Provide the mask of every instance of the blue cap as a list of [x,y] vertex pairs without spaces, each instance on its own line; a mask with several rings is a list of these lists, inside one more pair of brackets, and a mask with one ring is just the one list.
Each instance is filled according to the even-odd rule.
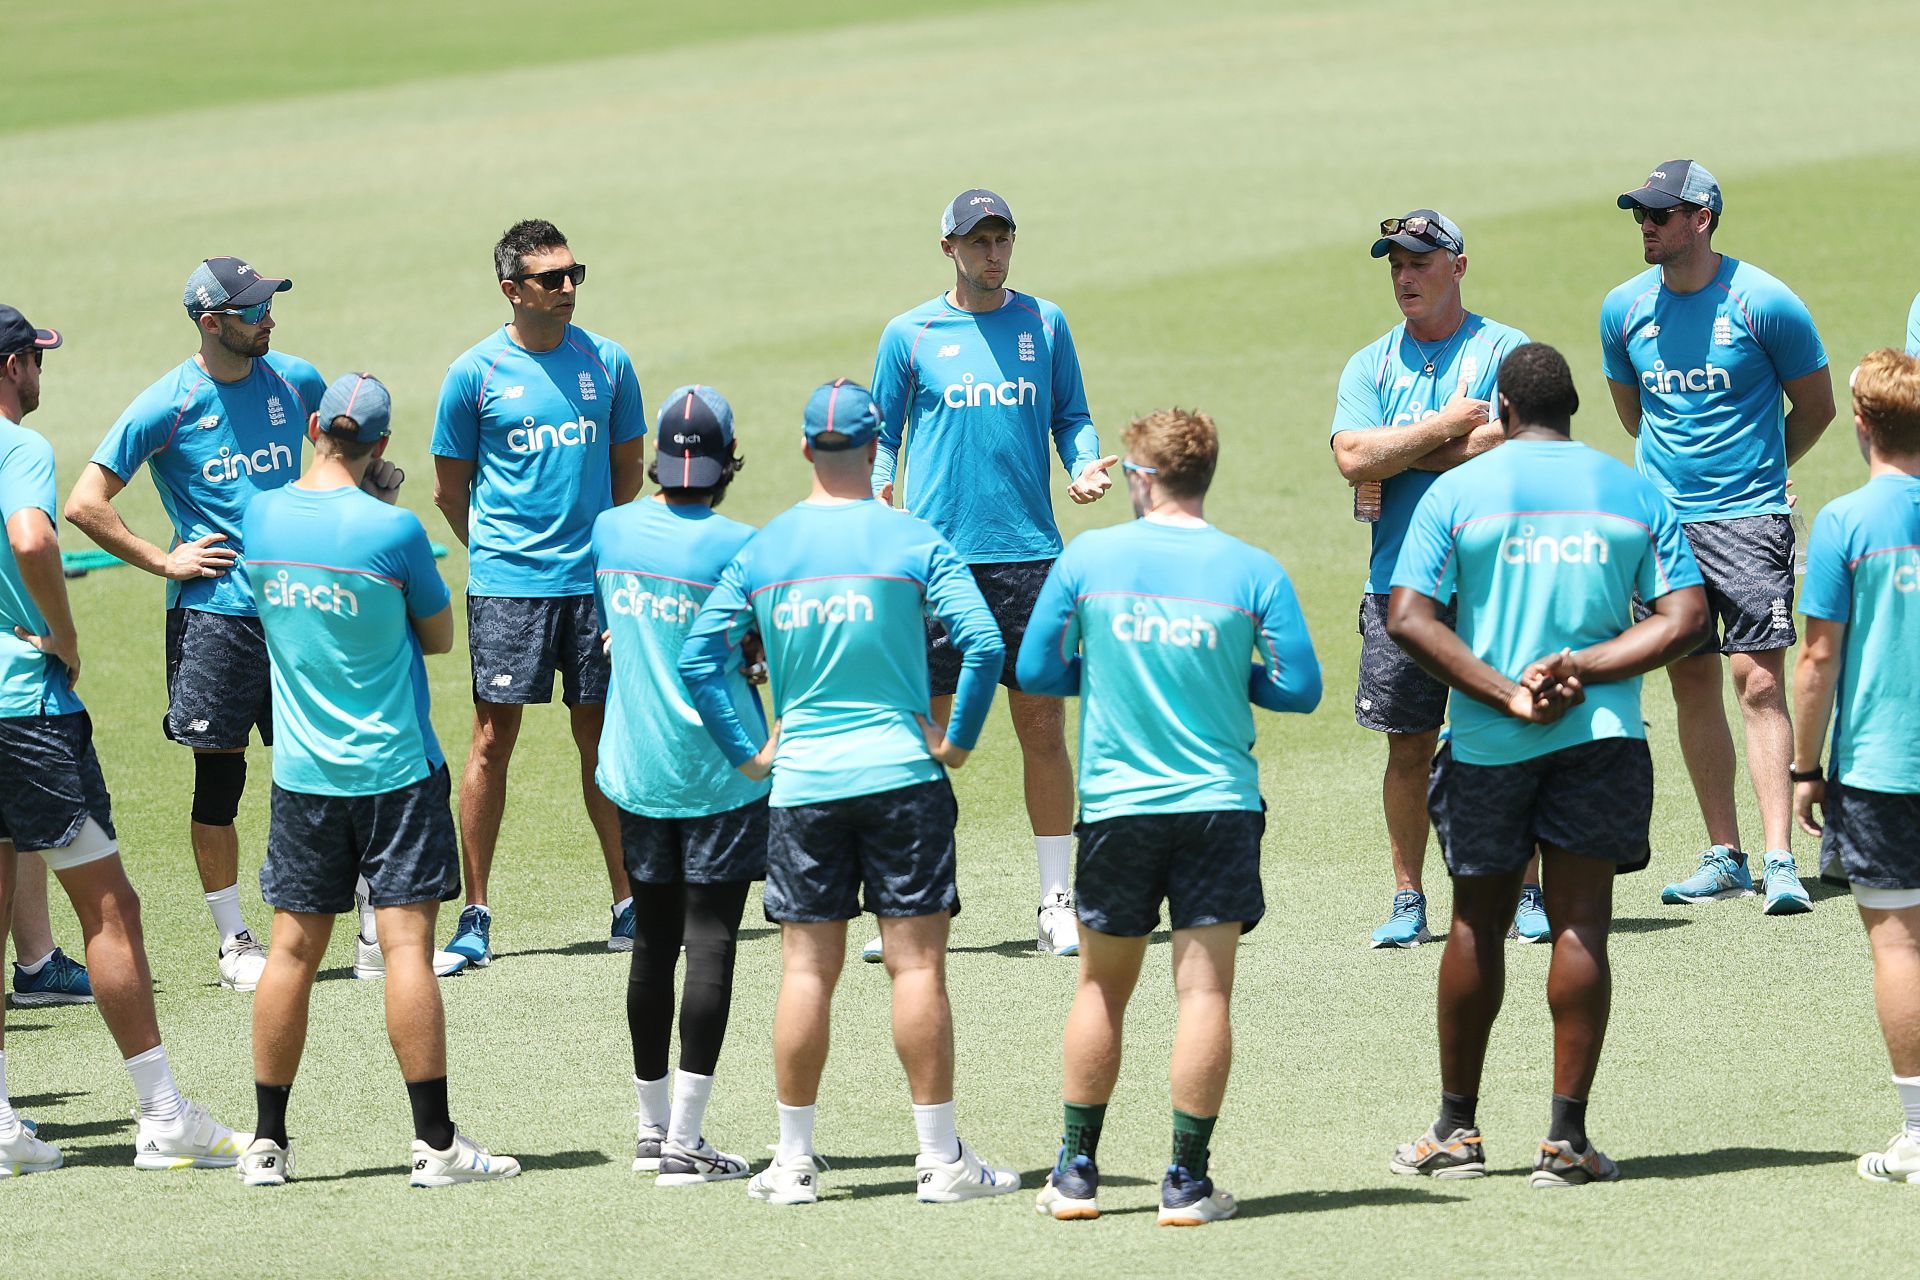
[[1413,210],[1403,217],[1383,220],[1380,226],[1380,238],[1373,243],[1371,253],[1372,258],[1384,257],[1395,245],[1418,254],[1444,250],[1457,254],[1465,253],[1464,236],[1456,224],[1435,210],[1422,208]]
[[806,442],[817,451],[839,451],[863,446],[876,438],[881,424],[881,414],[868,389],[844,377],[819,386],[812,394],[805,409],[803,431]]
[[1689,159],[1678,159],[1663,163],[1651,172],[1641,187],[1620,195],[1616,205],[1621,209],[1629,209],[1637,205],[1652,209],[1667,209],[1682,203],[1689,203],[1706,208],[1716,214],[1724,212],[1720,185],[1704,167]]
[[711,387],[693,383],[672,391],[663,402],[657,419],[656,474],[664,488],[708,488],[718,483],[724,474],[729,448],[734,438],[732,409],[726,399]]
[[1010,230],[1016,226],[1006,202],[994,192],[984,189],[970,189],[957,195],[943,211],[941,222],[941,238],[967,234],[981,221],[989,217],[996,217],[1006,221]]
[[[348,373],[335,380],[322,396],[318,410],[321,431],[334,437],[372,443],[390,435],[391,400],[388,390],[378,379],[367,373]],[[350,433],[330,426],[335,420],[343,417],[355,422],[356,430]]]
[[231,256],[206,259],[189,277],[183,295],[183,304],[191,314],[199,314],[254,305],[268,300],[275,294],[292,288],[291,279],[263,277],[243,260]]
[[0,303],[0,356],[35,350],[47,350],[59,347],[64,340],[57,330],[35,328],[15,307]]

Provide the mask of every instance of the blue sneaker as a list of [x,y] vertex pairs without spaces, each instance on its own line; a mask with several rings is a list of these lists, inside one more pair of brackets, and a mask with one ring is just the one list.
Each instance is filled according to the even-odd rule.
[[1081,1154],[1073,1157],[1062,1166],[1058,1164],[1048,1175],[1036,1202],[1036,1212],[1063,1221],[1096,1219],[1099,1215],[1097,1200],[1099,1177],[1097,1166],[1091,1157]]
[[1763,878],[1765,896],[1764,915],[1787,915],[1809,912],[1812,908],[1811,900],[1799,877],[1791,854],[1783,850],[1770,850],[1765,854]]
[[1694,874],[1685,880],[1667,885],[1661,892],[1660,901],[1669,905],[1692,904],[1754,895],[1754,889],[1744,854],[1724,845],[1713,845],[1701,853],[1699,867]]
[[1509,938],[1524,943],[1535,943],[1548,940],[1550,934],[1550,924],[1545,911],[1543,892],[1539,884],[1524,884],[1513,922],[1508,934]]
[[472,967],[487,967],[492,957],[490,942],[491,912],[486,906],[470,905],[463,909],[459,917],[455,935],[444,950],[457,955],[465,956]]
[[635,906],[630,899],[625,908],[614,913],[607,948],[611,952],[632,952],[635,944],[636,926]]
[[1370,946],[1375,949],[1390,948],[1412,948],[1433,939],[1427,928],[1426,911],[1426,899],[1423,892],[1404,890],[1395,893],[1389,920],[1372,932]]
[[1237,1211],[1237,1203],[1232,1195],[1217,1188],[1209,1177],[1194,1178],[1185,1168],[1176,1165],[1169,1167],[1162,1181],[1158,1226],[1198,1226],[1232,1217]]
[[93,1003],[94,999],[86,966],[72,960],[56,947],[49,958],[37,973],[28,976],[16,962],[13,968],[13,1003],[20,1006],[43,1006]]

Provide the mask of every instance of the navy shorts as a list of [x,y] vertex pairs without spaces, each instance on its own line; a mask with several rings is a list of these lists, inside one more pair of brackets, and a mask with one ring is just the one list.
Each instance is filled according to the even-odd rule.
[[693,883],[698,884],[761,880],[766,877],[769,833],[769,805],[764,796],[743,806],[716,814],[682,818],[656,818],[620,810],[619,817],[626,870],[632,879],[643,884]]
[[[1358,725],[1375,731],[1396,734],[1417,734],[1437,731],[1445,721],[1449,690],[1446,685],[1429,674],[1391,638],[1386,629],[1389,595],[1367,594],[1361,598],[1357,627],[1362,643],[1354,713]],[[1455,623],[1455,605],[1448,604],[1441,615],[1450,628]]]
[[444,763],[422,780],[392,791],[368,796],[333,796],[294,792],[272,787],[267,853],[259,876],[263,900],[275,908],[301,913],[338,914],[354,909],[357,878],[364,876],[370,884],[370,903],[378,908],[454,899],[460,888],[458,846],[450,806],[450,775]]
[[62,715],[0,718],[0,761],[5,761],[5,779],[0,784],[0,842],[12,842],[18,852],[32,852],[62,849],[73,843],[90,817],[111,837],[115,837],[110,799],[92,742],[91,720],[85,710]]
[[[1682,526],[1703,578],[1713,633],[1687,656],[1768,651],[1791,647],[1798,637],[1793,623],[1795,538],[1788,515],[1764,515],[1727,520],[1691,522]],[[1636,621],[1649,616],[1651,609],[1635,600]]]
[[878,916],[906,917],[959,912],[954,834],[958,807],[948,780],[944,777],[887,791],[807,805],[771,808],[764,911],[770,922],[816,923],[852,919],[866,909]]
[[165,633],[168,708],[163,719],[163,731],[170,740],[195,749],[224,750],[244,749],[256,727],[263,744],[272,745],[272,720],[270,663],[262,625],[258,617],[229,615],[184,608],[167,610]]
[[[1016,670],[1019,649],[1033,609],[1054,559],[1032,561],[976,564],[968,566],[1001,632],[1005,648],[1004,664],[997,680],[1009,690],[1019,691]],[[961,653],[951,645],[941,622],[931,617],[926,620],[929,676],[932,696],[949,696],[955,693],[963,665]]]
[[560,675],[563,701],[569,705],[605,703],[611,667],[600,640],[602,628],[593,595],[548,598],[468,596],[469,643],[475,701],[500,704],[546,704],[552,700],[554,672]]
[[1120,816],[1077,826],[1078,848],[1074,889],[1080,922],[1099,933],[1130,937],[1148,936],[1158,925],[1164,900],[1173,930],[1236,922],[1249,933],[1263,917],[1265,907],[1260,870],[1260,854],[1266,819],[1263,809]]
[[1875,889],[1920,889],[1920,794],[1885,793],[1852,787],[1830,779],[1825,788],[1821,861],[1824,867],[1836,854],[1848,880],[1855,885]]
[[1454,760],[1451,742],[1442,746],[1433,761],[1428,790],[1429,812],[1452,876],[1506,875],[1521,872],[1541,842],[1614,863],[1620,875],[1645,868],[1650,858],[1649,830],[1653,803],[1653,777],[1650,753],[1644,739],[1610,738],[1580,744],[1511,764],[1477,765]]

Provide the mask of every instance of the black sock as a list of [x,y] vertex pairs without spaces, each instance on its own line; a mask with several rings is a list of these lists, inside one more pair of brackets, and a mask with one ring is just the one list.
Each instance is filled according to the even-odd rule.
[[1568,1141],[1576,1151],[1585,1151],[1589,1145],[1585,1129],[1587,1101],[1575,1099],[1555,1093],[1552,1097],[1551,1121],[1548,1136],[1548,1141]]
[[1462,1096],[1443,1091],[1438,1117],[1434,1125],[1434,1131],[1443,1139],[1458,1129],[1470,1129],[1476,1126],[1475,1114],[1477,1105],[1477,1096]]
[[415,1137],[436,1150],[444,1151],[452,1146],[455,1130],[449,1111],[447,1078],[443,1076],[432,1080],[406,1082],[413,1117]]
[[255,1081],[257,1116],[253,1137],[270,1139],[281,1148],[287,1147],[286,1114],[291,1085],[269,1085]]

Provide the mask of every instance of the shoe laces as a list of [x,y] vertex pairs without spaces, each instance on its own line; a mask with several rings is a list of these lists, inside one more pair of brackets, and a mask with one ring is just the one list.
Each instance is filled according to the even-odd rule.
[[1424,897],[1416,891],[1399,891],[1394,896],[1391,913],[1392,918],[1423,914],[1425,905]]

